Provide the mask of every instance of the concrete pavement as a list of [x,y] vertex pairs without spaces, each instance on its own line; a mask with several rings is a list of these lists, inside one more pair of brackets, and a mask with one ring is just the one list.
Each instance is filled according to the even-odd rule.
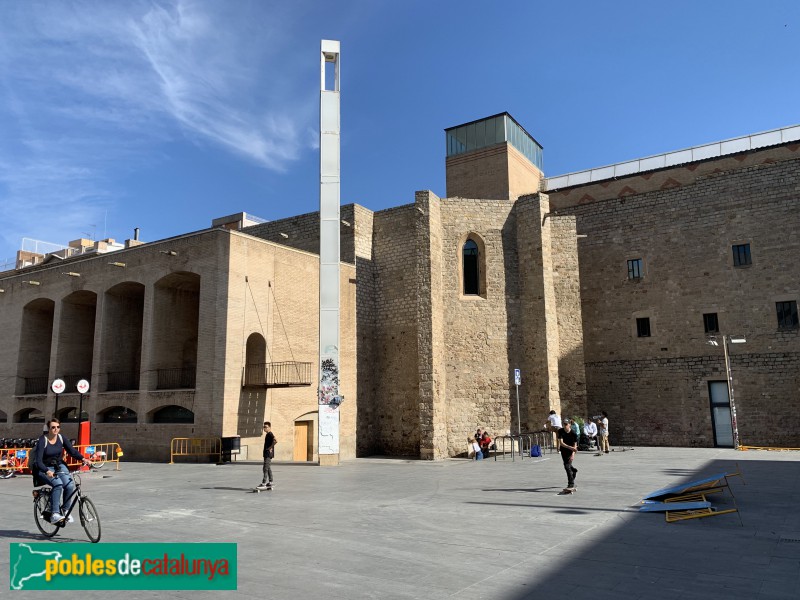
[[[676,448],[639,448],[600,456],[581,452],[576,460],[578,494],[557,496],[567,480],[557,453],[539,459],[472,461],[457,459],[435,462],[381,458],[356,459],[335,467],[273,463],[277,489],[257,494],[249,492],[261,479],[260,463],[235,463],[226,465],[123,463],[118,473],[110,468],[84,476],[84,489],[96,503],[102,519],[104,542],[238,542],[238,597],[282,599],[327,598],[459,598],[513,600],[559,596],[574,600],[612,598],[797,599],[800,576],[800,516],[796,499],[800,490],[800,453]],[[730,480],[740,513],[666,524],[663,514],[637,513],[637,502],[649,491],[717,472],[736,470],[737,461],[745,477]],[[8,589],[8,542],[41,541],[33,520],[29,476],[0,481],[3,514],[0,523],[0,589]],[[210,598],[212,592],[123,592],[125,598]],[[53,542],[87,541],[79,524],[65,528]],[[715,505],[734,506],[728,492],[715,495]],[[83,598],[108,598],[108,592],[81,592]],[[26,592],[2,592],[13,597],[26,598]],[[213,591],[213,597],[234,593]]]

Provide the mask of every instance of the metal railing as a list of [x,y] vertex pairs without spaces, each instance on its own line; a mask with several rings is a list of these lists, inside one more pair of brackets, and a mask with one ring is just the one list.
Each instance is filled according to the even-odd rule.
[[195,387],[196,372],[196,368],[172,368],[168,369],[157,369],[157,385],[156,389],[191,389]]
[[47,375],[42,377],[35,377],[25,378],[25,382],[24,395],[42,395],[47,394],[48,386],[48,379]]
[[800,140],[800,125],[783,128],[689,148],[582,171],[551,177],[545,179],[545,189],[549,191],[623,176],[722,156],[739,152]]
[[243,386],[266,387],[283,387],[312,385],[312,363],[308,362],[286,361],[284,362],[258,363],[246,365],[244,369]]
[[139,371],[118,371],[116,372],[110,372],[106,373],[106,391],[134,391],[139,389]]
[[209,438],[172,438],[170,445],[170,460],[169,464],[174,464],[174,458],[181,456],[217,456],[217,462],[222,462],[222,442],[220,437],[211,437]]

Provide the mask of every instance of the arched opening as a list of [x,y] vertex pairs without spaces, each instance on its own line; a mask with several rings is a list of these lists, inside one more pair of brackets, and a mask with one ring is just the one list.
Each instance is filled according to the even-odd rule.
[[44,416],[41,410],[37,408],[24,408],[15,413],[14,418],[14,422],[19,423],[44,423]]
[[50,366],[50,361],[54,316],[55,302],[47,298],[39,298],[28,303],[23,309],[17,371],[17,382],[16,395],[35,394],[43,395],[47,393]]
[[65,382],[68,393],[74,391],[78,381],[82,379],[91,380],[96,315],[97,295],[93,292],[85,290],[79,290],[67,296],[62,300],[57,352],[57,368],[58,374]]
[[248,338],[246,344],[246,357],[244,379],[244,387],[257,386],[261,387],[265,386],[267,382],[266,377],[267,364],[266,357],[266,341],[262,335],[256,332],[251,334]]
[[141,355],[145,286],[136,282],[124,282],[114,286],[106,291],[103,306],[103,345],[101,390],[109,391],[119,391],[138,390]]
[[190,424],[194,423],[194,413],[190,410],[177,405],[167,405],[151,412],[151,423],[179,423]]
[[[60,408],[56,414],[56,418],[57,418],[63,423],[78,423],[78,407],[72,406]],[[84,410],[84,418],[86,418],[87,414]]]
[[154,366],[157,372],[157,389],[186,389],[195,387],[197,359],[197,348],[199,317],[200,276],[194,273],[182,272],[174,272],[155,283],[154,294],[154,329],[161,333],[154,341],[153,356]]
[[111,406],[99,412],[97,416],[97,422],[102,423],[109,423],[132,424],[137,423],[138,417],[136,411],[124,406]]
[[461,278],[461,291],[463,296],[475,296],[486,297],[486,268],[485,245],[483,239],[475,233],[470,233],[463,240],[461,247],[460,263],[461,267],[460,280]]
[[8,421],[7,415],[4,411],[0,410],[0,422],[4,423]]

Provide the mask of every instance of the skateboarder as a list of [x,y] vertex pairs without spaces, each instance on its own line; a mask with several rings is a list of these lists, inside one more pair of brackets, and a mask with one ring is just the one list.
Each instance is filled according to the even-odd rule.
[[273,488],[273,475],[271,469],[271,461],[274,456],[274,447],[277,441],[274,435],[271,431],[271,422],[265,421],[263,425],[263,430],[266,435],[265,440],[263,454],[263,471],[262,482],[256,489],[264,490]]
[[564,491],[570,493],[575,490],[575,477],[578,471],[573,465],[573,459],[577,452],[578,434],[572,430],[572,427],[568,420],[565,420],[563,427],[557,431],[557,437],[559,444],[559,448],[567,476],[568,484]]

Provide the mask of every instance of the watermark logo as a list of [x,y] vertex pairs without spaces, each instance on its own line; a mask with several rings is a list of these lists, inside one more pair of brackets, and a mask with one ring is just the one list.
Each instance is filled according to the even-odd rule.
[[233,543],[160,544],[152,543],[131,544],[41,543],[11,543],[10,548],[10,590],[237,590],[237,546]]

